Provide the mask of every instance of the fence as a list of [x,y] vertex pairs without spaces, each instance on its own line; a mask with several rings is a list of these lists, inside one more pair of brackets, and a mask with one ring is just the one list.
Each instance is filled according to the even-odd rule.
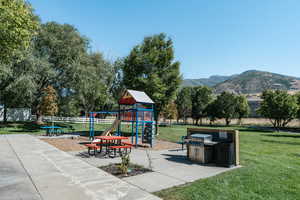
[[[43,116],[43,121],[50,122],[57,122],[74,123],[89,123],[89,118],[87,117],[66,117],[48,116]],[[108,117],[104,119],[96,118],[94,118],[94,123],[97,124],[112,124],[115,119],[116,118],[110,117]]]

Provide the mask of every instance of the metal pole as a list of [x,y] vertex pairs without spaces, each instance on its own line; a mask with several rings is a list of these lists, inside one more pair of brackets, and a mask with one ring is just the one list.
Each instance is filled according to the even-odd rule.
[[137,147],[138,143],[138,125],[139,127],[138,123],[139,123],[138,117],[138,113],[137,106],[135,110],[136,114],[136,134],[135,132],[136,136],[136,142],[135,146]]

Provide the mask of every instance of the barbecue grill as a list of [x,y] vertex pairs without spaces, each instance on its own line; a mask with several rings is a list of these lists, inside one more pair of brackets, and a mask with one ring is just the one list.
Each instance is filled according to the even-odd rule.
[[213,157],[213,145],[217,143],[215,142],[213,142],[212,139],[212,135],[206,134],[195,134],[191,135],[189,140],[188,143],[188,158],[193,161],[203,164],[211,162]]

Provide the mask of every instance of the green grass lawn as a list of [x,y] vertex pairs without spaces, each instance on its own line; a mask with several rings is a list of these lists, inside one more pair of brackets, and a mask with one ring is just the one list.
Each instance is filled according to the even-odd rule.
[[[49,126],[53,125],[51,123],[42,125],[38,125],[30,122],[20,122],[12,123],[13,122],[5,124],[0,124],[0,134],[38,134],[40,135],[45,134],[45,130],[40,127],[44,126]],[[66,133],[80,133],[89,136],[89,124],[73,123],[54,123],[55,126],[59,126],[62,127],[63,132]],[[112,125],[108,123],[106,124],[94,124],[95,135],[99,135],[100,133],[111,126]],[[129,124],[122,124],[121,126],[121,130],[124,135],[131,135],[131,125]],[[141,133],[141,126],[139,126],[139,133]]]
[[[190,184],[161,191],[155,194],[167,200],[218,200],[259,199],[270,199],[291,200],[300,199],[300,134],[294,133],[267,132],[244,128],[232,127],[240,130],[240,154],[242,168],[237,169],[209,178],[203,180],[199,180]],[[171,141],[177,141],[180,136],[185,134],[187,127],[179,126],[175,126],[170,128],[161,128],[159,138]]]
[[[38,125],[30,122],[18,122],[14,123],[0,124],[0,134],[45,134],[45,130],[40,127],[42,126],[53,125],[51,124]],[[73,131],[69,128],[72,126],[76,131],[88,131],[88,125],[79,124],[71,123],[55,123],[54,125],[63,127],[62,128],[65,133],[71,132]],[[97,127],[98,129],[98,126],[94,126]]]
[[[157,192],[155,194],[167,200],[219,200],[258,199],[262,199],[266,200],[270,199],[291,200],[300,199],[300,134],[262,131],[238,127],[228,127],[231,129],[238,129],[240,132],[240,160],[243,167],[214,177],[196,181],[186,185]],[[46,133],[39,126],[28,123],[11,123],[4,125],[0,125],[0,134],[17,133],[24,133],[39,134]],[[194,126],[173,126],[171,127],[160,127],[158,138],[174,142],[179,141],[179,137],[186,134],[186,128]],[[88,133],[88,125],[80,124],[68,124],[59,123],[55,124],[64,127],[66,133],[69,131],[68,126],[72,125],[76,132],[83,132]],[[110,125],[95,125],[96,130],[102,130]],[[123,124],[122,129],[130,133],[130,126]],[[204,127],[207,128],[217,128],[215,127]]]

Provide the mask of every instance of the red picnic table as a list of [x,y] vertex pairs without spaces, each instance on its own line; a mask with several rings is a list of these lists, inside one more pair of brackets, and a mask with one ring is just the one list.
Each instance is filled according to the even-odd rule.
[[126,154],[127,153],[127,149],[131,149],[129,150],[131,151],[132,144],[126,142],[122,142],[122,140],[128,140],[128,137],[122,136],[97,136],[94,138],[99,139],[100,139],[100,142],[96,142],[94,143],[100,145],[100,153],[102,149],[102,146],[105,146],[106,148],[106,154],[108,154],[112,151],[109,150],[113,150],[114,152],[114,156],[116,156],[116,152],[118,149],[120,154],[122,149],[126,150]]

